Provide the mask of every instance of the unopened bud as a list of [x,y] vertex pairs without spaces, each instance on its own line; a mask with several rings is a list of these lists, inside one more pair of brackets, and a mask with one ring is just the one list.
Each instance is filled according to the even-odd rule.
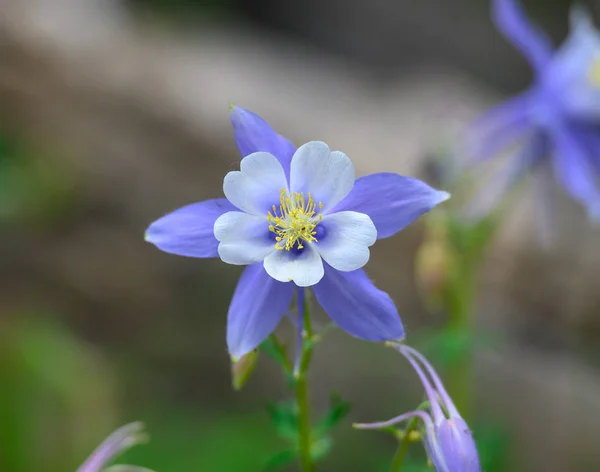
[[256,349],[251,351],[237,360],[232,360],[231,369],[233,388],[238,391],[242,389],[245,384],[250,377],[254,370],[258,359],[258,350]]
[[443,219],[437,219],[429,224],[426,229],[425,239],[418,250],[416,257],[415,275],[417,284],[422,295],[431,310],[435,311],[441,308],[443,300],[442,298],[448,281],[448,276],[451,272],[454,264],[454,252],[447,238],[447,233]]

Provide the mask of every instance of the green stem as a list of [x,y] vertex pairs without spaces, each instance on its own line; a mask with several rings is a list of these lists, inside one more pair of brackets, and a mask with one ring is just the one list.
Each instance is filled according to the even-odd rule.
[[[455,330],[458,336],[470,336],[472,313],[473,294],[472,283],[473,283],[469,268],[463,267],[453,291],[454,292],[450,306],[450,327]],[[447,386],[457,408],[464,418],[468,421],[471,394],[470,389],[470,381],[472,365],[471,360],[471,356],[466,353],[461,353],[461,357],[455,364],[451,366],[448,373]]]
[[305,378],[298,378],[296,386],[296,400],[298,408],[299,422],[299,447],[301,466],[301,470],[304,472],[310,472],[314,471],[314,464],[311,455],[311,447],[310,428],[308,400],[308,386]]
[[[461,338],[460,343],[466,337],[469,344],[471,340],[474,318],[474,302],[479,264],[482,255],[477,251],[472,254],[468,254],[456,269],[455,277],[449,288],[447,299],[449,311],[449,327]],[[473,365],[471,352],[461,352],[461,358],[451,365],[448,370],[446,383],[449,393],[462,416],[468,423],[470,416],[470,412],[472,392],[472,373]]]
[[269,337],[271,340],[274,348],[278,353],[285,371],[287,373],[291,374],[293,370],[293,366],[290,360],[288,359],[287,354],[285,347],[274,332]]
[[302,321],[297,328],[302,331],[303,329],[299,363],[299,367],[296,373],[296,378],[295,391],[298,415],[299,453],[302,472],[313,472],[315,467],[311,452],[311,444],[312,446],[309,403],[309,391],[307,379],[307,373],[312,355],[312,330],[310,320],[310,310],[305,301],[304,289],[298,288],[298,320]]
[[418,422],[414,419],[408,423],[404,435],[400,438],[400,442],[392,463],[391,472],[396,472],[400,471],[406,454],[407,453],[410,441],[409,435],[416,426]]

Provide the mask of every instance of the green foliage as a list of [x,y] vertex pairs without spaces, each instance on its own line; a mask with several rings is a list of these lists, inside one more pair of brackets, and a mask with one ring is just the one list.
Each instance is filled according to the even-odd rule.
[[350,411],[351,407],[349,403],[344,401],[337,392],[332,392],[330,399],[330,406],[328,411],[320,421],[316,427],[315,431],[318,436],[322,436],[328,433],[344,419]]
[[283,368],[285,372],[291,372],[292,368],[286,353],[285,348],[275,336],[271,335],[260,345],[260,348],[270,357]]
[[151,410],[135,412],[136,417],[144,418],[151,435],[149,444],[126,452],[119,459],[119,463],[138,464],[159,472],[187,472],[200,471],[223,472],[249,472],[261,470],[275,444],[262,413],[239,414],[239,412],[198,410],[190,405],[177,409],[171,405],[168,409],[163,404],[152,405]]
[[22,314],[18,317],[5,319],[0,332],[0,405],[0,442],[3,446],[0,450],[0,470],[15,472],[26,472],[34,470],[60,471],[74,469],[97,445],[96,431],[110,431],[114,426],[113,418],[114,382],[103,363],[88,346],[78,340],[56,320],[48,316]]
[[481,257],[495,233],[498,223],[496,219],[492,217],[484,218],[477,222],[473,223],[465,222],[459,215],[448,215],[447,220],[448,238],[452,245],[461,257],[463,261],[467,262],[478,261]]
[[[270,418],[275,427],[278,436],[288,443],[289,447],[272,456],[267,462],[264,470],[270,470],[282,467],[297,459],[299,451],[299,421],[297,404],[293,401],[286,401],[275,404],[271,403],[266,406]],[[330,451],[333,444],[330,433],[346,416],[350,410],[350,405],[341,398],[339,394],[334,392],[331,396],[328,410],[313,429],[311,436],[313,442],[311,446],[311,453],[315,462],[323,460]]]
[[281,367],[287,382],[288,387],[292,390],[296,381],[294,377],[293,367],[287,356],[285,347],[275,335],[271,335],[260,345],[260,349],[269,357],[273,359]]
[[269,403],[266,407],[270,418],[275,427],[276,433],[282,438],[296,443],[298,438],[298,411],[296,403],[293,401],[284,401],[286,402],[274,403]]
[[508,459],[509,459],[511,446],[510,435],[503,427],[488,422],[476,425],[474,432],[477,447],[480,457],[482,468],[485,472],[502,472],[509,469]]
[[298,456],[298,452],[293,449],[281,451],[275,454],[268,459],[265,465],[263,470],[266,471],[276,470],[284,467],[292,463],[297,460]]

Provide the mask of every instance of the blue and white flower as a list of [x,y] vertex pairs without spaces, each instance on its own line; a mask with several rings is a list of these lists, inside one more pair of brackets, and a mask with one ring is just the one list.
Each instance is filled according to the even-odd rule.
[[437,472],[481,472],[481,466],[475,443],[470,429],[456,408],[439,377],[431,365],[424,356],[411,347],[397,343],[389,344],[400,352],[412,365],[424,386],[428,403],[428,409],[411,411],[385,422],[364,424],[354,424],[357,429],[376,429],[389,427],[414,418],[422,420],[422,438],[429,457]]
[[571,32],[564,42],[555,52],[549,39],[528,21],[523,10],[516,0],[493,0],[493,18],[497,27],[521,52],[532,66],[535,76],[533,84],[525,91],[493,108],[474,121],[467,132],[467,152],[479,160],[484,160],[517,143],[522,144],[502,174],[495,177],[494,188],[486,188],[482,193],[482,200],[488,202],[476,212],[480,215],[486,213],[512,184],[527,172],[546,162],[550,164],[555,178],[569,195],[584,206],[592,220],[599,221],[600,214],[600,33],[595,29],[587,11],[580,7],[573,8],[571,15]]
[[154,222],[146,231],[146,239],[163,251],[190,257],[220,257],[225,263],[249,266],[241,276],[229,310],[227,341],[231,356],[239,358],[260,344],[275,328],[290,305],[295,288],[311,287],[318,302],[339,326],[356,337],[376,341],[403,338],[404,331],[394,304],[388,295],[375,288],[361,268],[369,261],[370,249],[377,239],[391,236],[449,197],[448,193],[435,190],[419,180],[390,173],[373,174],[356,180],[352,162],[343,152],[333,151],[323,142],[313,141],[296,148],[286,139],[279,135],[259,116],[237,106],[232,109],[231,117],[238,146],[243,157],[239,171],[229,172],[225,177],[223,187],[226,198],[211,200],[186,206]]

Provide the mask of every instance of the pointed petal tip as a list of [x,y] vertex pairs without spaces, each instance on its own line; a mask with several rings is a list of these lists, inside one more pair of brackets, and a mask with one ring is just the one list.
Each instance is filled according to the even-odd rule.
[[248,110],[247,110],[231,101],[230,101],[228,105],[228,110],[230,117],[231,122],[235,125],[237,123],[241,122],[249,114]]
[[436,197],[435,201],[435,205],[437,205],[446,201],[450,199],[452,195],[448,192],[444,191],[438,191]]

